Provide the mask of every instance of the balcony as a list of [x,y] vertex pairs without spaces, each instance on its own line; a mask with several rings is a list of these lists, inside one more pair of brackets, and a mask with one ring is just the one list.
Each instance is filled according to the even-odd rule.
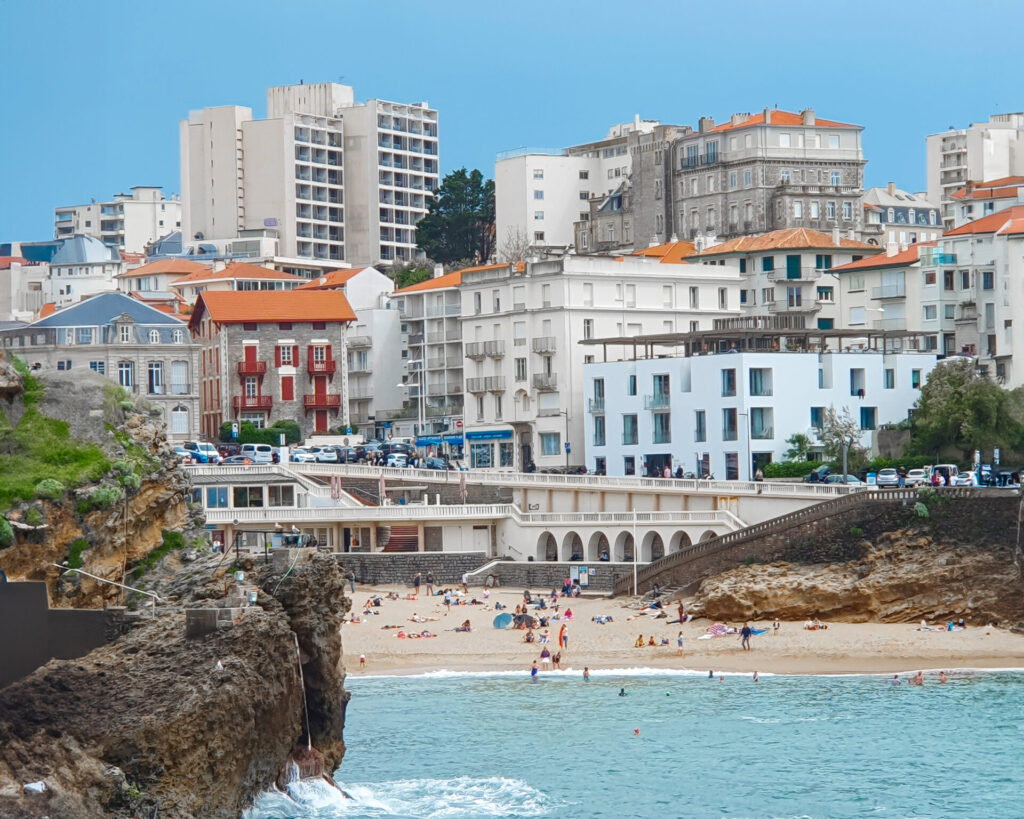
[[532,338],[531,345],[532,352],[542,354],[553,353],[557,350],[556,338],[551,336]]
[[477,360],[487,357],[499,358],[504,356],[505,352],[504,340],[493,340],[482,342],[473,342],[465,344],[465,353],[466,357]]
[[339,409],[341,401],[341,396],[337,394],[305,394],[303,397],[303,405],[306,410],[321,409]]
[[[432,318],[441,317],[450,317],[459,316],[461,312],[461,304],[446,304],[444,305],[436,305],[427,307],[425,313],[426,317]],[[404,222],[397,222],[400,224],[404,224]]]
[[804,305],[800,302],[790,303],[786,299],[768,303],[768,308],[771,313],[815,313],[821,311],[821,304],[809,300],[807,305]]
[[801,267],[799,271],[793,271],[796,275],[784,269],[778,269],[770,271],[766,274],[769,281],[778,282],[811,282],[816,281],[821,278],[822,270],[808,267]]
[[489,377],[484,377],[468,378],[466,382],[466,387],[467,391],[473,393],[496,392],[503,392],[505,389],[505,377],[501,376],[493,376]]
[[[309,374],[324,374],[333,376],[336,371],[337,366],[336,361],[332,359],[318,360],[309,357],[307,363],[307,370]],[[358,365],[349,369],[353,372],[358,371]],[[363,364],[363,369],[366,370],[367,366]]]
[[644,402],[645,409],[652,410],[666,410],[670,408],[670,395],[663,393],[657,393],[659,394],[645,395]]
[[548,374],[539,373],[532,376],[532,386],[539,391],[553,391],[557,389],[557,374],[554,373]]
[[438,343],[442,343],[446,341],[460,341],[460,331],[453,329],[445,331],[435,331],[426,334],[426,341],[431,344]]
[[871,291],[871,298],[876,299],[905,298],[905,283],[886,285],[877,287],[873,287]]
[[246,361],[245,360],[237,362],[237,370],[239,375],[244,376],[260,376],[265,375],[267,368],[267,363],[263,361]]
[[236,413],[242,410],[260,410],[269,411],[272,407],[272,398],[269,396],[256,395],[252,396],[246,395],[239,395],[232,398],[233,406]]
[[421,333],[417,334],[410,334],[408,337],[408,345],[420,345],[424,343],[424,335]]
[[588,400],[588,408],[590,413],[603,413],[605,410],[605,400],[602,396],[601,398],[593,398]]
[[350,349],[363,348],[368,348],[372,346],[372,338],[368,335],[356,335],[347,337],[347,345]]

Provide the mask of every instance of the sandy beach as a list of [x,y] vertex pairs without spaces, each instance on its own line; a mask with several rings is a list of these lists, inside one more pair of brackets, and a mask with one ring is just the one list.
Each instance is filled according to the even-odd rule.
[[[561,661],[562,670],[652,668],[802,674],[895,673],[918,669],[1024,668],[1024,636],[999,628],[968,622],[966,631],[919,631],[920,624],[865,624],[829,623],[826,631],[806,631],[803,622],[783,622],[777,635],[773,635],[770,622],[750,623],[753,627],[769,629],[766,634],[752,638],[750,651],[743,651],[737,634],[700,640],[712,621],[696,619],[681,626],[668,622],[677,618],[676,600],[666,604],[667,618],[657,619],[653,613],[641,615],[629,606],[633,599],[579,598],[559,601],[561,614],[570,607],[573,619],[550,622],[550,654],[559,650],[555,643],[560,626],[565,623],[569,640]],[[470,587],[468,595],[454,599],[482,601],[477,605],[454,605],[447,614],[441,596],[427,597],[424,589],[416,600],[407,599],[408,586],[356,586],[352,611],[361,621],[343,626],[345,665],[349,675],[378,674],[408,675],[440,671],[528,671],[533,660],[539,659],[542,645],[523,643],[524,630],[493,628],[496,601],[512,612],[522,601],[522,590],[495,589],[485,601],[482,588]],[[382,606],[369,608],[374,614],[363,615],[363,606],[373,594],[382,597]],[[430,638],[398,638],[398,633],[420,633],[426,629],[437,635]],[[656,646],[633,647],[638,636],[655,637]],[[473,628],[470,633],[453,631],[468,618]],[[683,631],[683,657],[678,656],[676,643],[678,632]],[[612,623],[595,624],[593,616],[611,615]],[[535,611],[531,605],[530,614],[535,617],[552,611]],[[413,615],[429,619],[419,624],[411,621]],[[400,600],[386,599],[388,592],[400,594]],[[360,667],[360,654],[366,657],[366,667]],[[537,589],[534,596],[551,593]]]

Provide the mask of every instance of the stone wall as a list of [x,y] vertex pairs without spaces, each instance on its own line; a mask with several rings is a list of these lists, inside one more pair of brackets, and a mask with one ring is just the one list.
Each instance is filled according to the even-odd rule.
[[[386,479],[387,495],[396,501],[406,493],[394,491],[405,486],[427,487],[425,490],[413,492],[413,499],[419,499],[424,493],[429,495],[431,504],[435,503],[435,496],[440,494],[441,504],[461,504],[462,500],[459,494],[458,472],[450,471],[451,480],[449,484],[424,483],[411,479],[407,482],[391,478]],[[467,483],[467,503],[478,504],[512,503],[512,489],[507,487]],[[377,500],[379,493],[379,480],[343,477],[342,482],[343,489],[351,493],[353,489],[358,490],[354,494],[363,500],[372,499]]]
[[469,552],[453,553],[347,553],[334,555],[345,571],[354,570],[357,584],[379,585],[384,584],[403,584],[411,586],[414,575],[419,571],[424,579],[428,571],[432,573],[436,585],[461,583],[462,574],[475,571],[490,560],[484,552]]
[[[580,563],[572,563],[501,561],[475,575],[470,581],[470,585],[484,585],[492,575],[497,579],[497,585],[505,587],[539,589],[561,588],[565,578],[569,576],[571,567],[579,568]],[[588,569],[594,569],[594,574],[589,576],[588,589],[594,591],[611,591],[617,581],[621,581],[632,577],[632,567],[627,565],[602,563],[586,563]]]

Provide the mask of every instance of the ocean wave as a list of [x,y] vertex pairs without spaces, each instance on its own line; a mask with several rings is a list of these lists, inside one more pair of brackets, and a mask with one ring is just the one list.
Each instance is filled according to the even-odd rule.
[[285,792],[275,790],[263,795],[252,809],[244,815],[244,819],[333,819],[337,817],[421,817],[425,819],[454,819],[460,817],[538,817],[554,813],[560,806],[546,795],[520,780],[501,777],[459,777],[450,779],[415,779],[369,783],[340,784],[336,789],[323,780],[304,780],[290,784]]

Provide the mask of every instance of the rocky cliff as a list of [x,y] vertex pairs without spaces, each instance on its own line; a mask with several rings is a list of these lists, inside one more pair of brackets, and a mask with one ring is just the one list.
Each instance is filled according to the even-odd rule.
[[811,617],[851,622],[911,622],[923,619],[934,621],[963,617],[974,623],[988,622],[1017,623],[1024,620],[1024,587],[1012,544],[984,541],[966,543],[954,536],[944,536],[941,527],[926,526],[891,530],[859,544],[860,558],[841,562],[775,562],[734,568],[703,580],[691,603],[693,609],[715,619],[740,620],[776,617],[793,620]]
[[[344,754],[342,735],[346,703],[340,633],[341,620],[348,609],[342,573],[333,559],[313,554],[289,571],[247,562],[242,568],[258,589],[256,603],[238,611],[230,624],[196,637],[186,637],[184,608],[223,605],[237,590],[228,566],[206,557],[160,588],[172,607],[135,627],[127,636],[76,661],[51,661],[31,676],[0,690],[0,817],[235,817],[277,779],[289,755],[310,741],[323,756],[325,771],[334,770]],[[44,781],[44,793],[26,793],[24,784]],[[302,677],[309,711],[309,733],[305,730]],[[301,648],[302,678],[298,669],[295,640]]]

